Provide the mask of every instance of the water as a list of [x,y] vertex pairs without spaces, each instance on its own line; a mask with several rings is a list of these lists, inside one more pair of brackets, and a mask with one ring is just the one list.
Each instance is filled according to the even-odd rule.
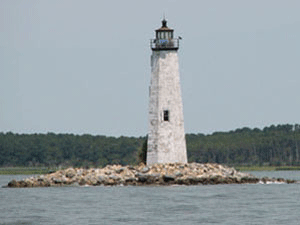
[[[6,224],[11,225],[22,224],[26,225],[33,224],[119,224],[208,224],[256,224],[280,224],[299,225],[300,193],[300,184],[295,184],[249,184],[245,185],[174,186],[160,187],[75,187],[14,189],[0,188],[0,225]],[[288,179],[295,179],[300,180],[300,171],[280,171],[276,172],[253,172],[256,176],[282,177]],[[21,179],[28,176],[2,176],[0,178],[0,186],[5,185],[12,179]]]

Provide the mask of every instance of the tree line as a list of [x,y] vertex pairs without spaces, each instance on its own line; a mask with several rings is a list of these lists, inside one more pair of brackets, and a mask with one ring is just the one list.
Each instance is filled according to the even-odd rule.
[[281,125],[266,127],[262,130],[257,128],[252,129],[248,128],[243,128],[227,132],[216,132],[210,135],[196,134],[188,134],[186,137],[187,141],[188,157],[189,161],[204,162],[212,162],[230,165],[238,165],[253,166],[251,165],[264,166],[270,165],[274,166],[295,165],[300,165],[300,153],[299,149],[300,145],[300,125],[298,124],[293,125],[285,124],[286,125]]
[[[16,134],[10,132],[6,133],[0,133],[0,167],[17,166],[38,166],[55,167],[60,166],[65,167],[69,166],[80,167],[100,167],[110,164],[120,164],[124,165],[131,164],[138,164],[141,158],[144,158],[145,154],[143,154],[142,149],[146,149],[146,137],[113,137],[88,135],[58,134],[51,133],[45,134]],[[299,159],[300,155],[300,124],[292,125],[287,124],[283,125],[274,125],[260,129],[242,128],[227,132],[217,132],[208,135],[202,134],[186,134],[188,158],[189,162],[209,163],[218,163],[230,165],[273,165],[277,166],[286,165],[300,165]]]

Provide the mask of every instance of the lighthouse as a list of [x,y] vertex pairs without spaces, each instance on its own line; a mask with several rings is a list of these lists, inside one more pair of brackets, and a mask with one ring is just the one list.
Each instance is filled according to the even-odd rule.
[[155,39],[150,39],[150,46],[152,50],[151,61],[151,78],[149,90],[149,104],[148,127],[147,158],[147,166],[156,163],[174,163],[176,162],[187,163],[187,156],[184,126],[183,107],[181,93],[178,58],[179,40],[182,38],[174,38],[174,30],[169,28],[165,19],[163,19],[161,28],[157,29],[155,32]]

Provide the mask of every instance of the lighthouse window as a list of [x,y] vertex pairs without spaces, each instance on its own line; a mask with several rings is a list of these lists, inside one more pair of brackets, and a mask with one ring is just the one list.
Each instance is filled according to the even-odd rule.
[[167,32],[167,38],[170,39],[171,39],[171,33],[169,32]]
[[164,117],[164,121],[169,121],[169,110],[164,110],[163,117]]

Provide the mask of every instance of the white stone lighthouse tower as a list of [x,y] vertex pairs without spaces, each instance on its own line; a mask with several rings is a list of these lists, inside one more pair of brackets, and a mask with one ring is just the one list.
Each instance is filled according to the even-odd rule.
[[179,38],[173,38],[173,29],[167,28],[167,22],[164,18],[162,22],[162,27],[156,30],[156,38],[151,40],[151,47],[152,51],[151,62],[151,80],[149,92],[149,110],[147,159],[147,166],[156,163],[163,163],[178,162],[187,163],[187,156],[185,136],[184,127],[183,110],[180,83],[178,57],[177,52],[179,48]]

